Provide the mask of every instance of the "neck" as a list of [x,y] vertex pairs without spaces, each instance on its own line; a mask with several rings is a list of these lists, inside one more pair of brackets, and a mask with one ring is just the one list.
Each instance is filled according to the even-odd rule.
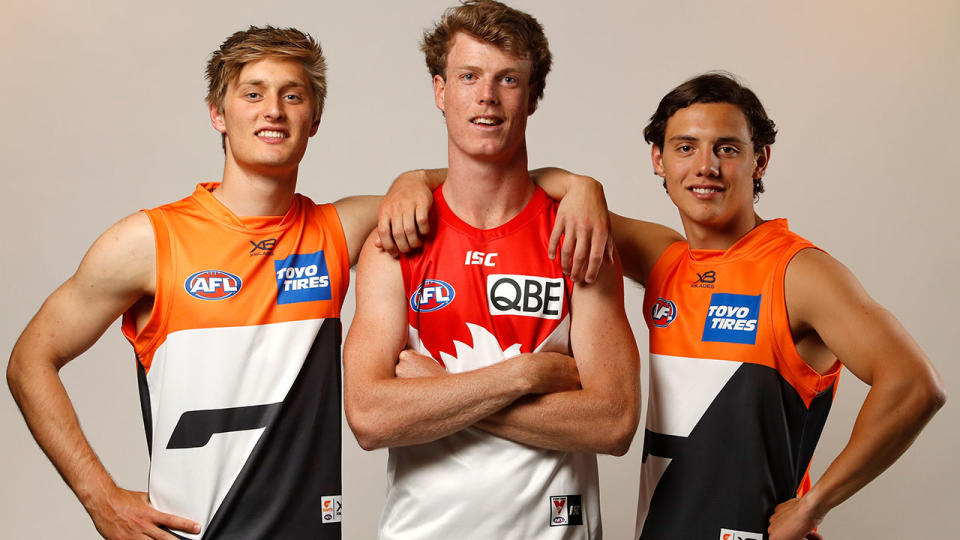
[[292,204],[296,188],[297,168],[277,174],[273,171],[268,172],[251,170],[238,164],[228,155],[226,161],[221,184],[213,191],[213,195],[237,216],[277,216],[284,215]]
[[708,224],[695,223],[681,216],[685,235],[691,249],[725,250],[729,248],[756,227],[765,222],[754,211],[734,221],[719,227]]
[[475,159],[453,150],[449,151],[449,166],[447,178],[442,187],[445,200],[452,211],[461,219],[472,226],[481,229],[491,229],[504,224],[517,215],[527,205],[535,190],[535,186],[528,173],[525,145],[507,159],[484,161]]

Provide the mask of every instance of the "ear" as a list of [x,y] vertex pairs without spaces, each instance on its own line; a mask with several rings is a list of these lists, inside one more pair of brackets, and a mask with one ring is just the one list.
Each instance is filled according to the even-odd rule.
[[756,156],[756,165],[753,174],[753,179],[759,179],[763,177],[769,162],[771,151],[770,145],[765,145]]
[[657,144],[653,144],[651,148],[651,158],[653,165],[655,174],[663,178],[665,177],[665,171],[662,158],[662,152],[661,148]]
[[320,118],[316,119],[311,126],[311,128],[309,134],[310,137],[314,136],[317,133],[320,122]]
[[538,105],[537,88],[534,84],[529,87],[530,96],[529,94],[528,116],[533,114],[536,110]]
[[211,123],[215,129],[222,134],[226,134],[226,129],[224,120],[224,116],[223,112],[219,110],[216,104],[209,104],[209,110]]
[[439,75],[434,75],[433,82],[435,97],[435,103],[437,108],[445,113],[445,98],[444,94],[445,86],[445,80]]

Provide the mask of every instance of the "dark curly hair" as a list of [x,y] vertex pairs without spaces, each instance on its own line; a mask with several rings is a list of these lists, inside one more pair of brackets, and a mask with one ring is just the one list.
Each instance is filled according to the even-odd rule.
[[[766,146],[774,143],[777,133],[774,122],[770,119],[756,94],[738,81],[734,75],[723,71],[714,71],[699,75],[679,85],[663,97],[643,132],[646,142],[663,148],[667,122],[677,111],[697,103],[728,103],[736,106],[744,113],[750,129],[754,152],[758,153]],[[755,197],[764,192],[763,179],[755,179],[753,189]]]

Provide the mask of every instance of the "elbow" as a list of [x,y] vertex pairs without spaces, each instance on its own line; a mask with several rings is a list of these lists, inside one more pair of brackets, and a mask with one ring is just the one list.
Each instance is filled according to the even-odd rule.
[[357,411],[355,406],[350,406],[345,403],[345,414],[348,423],[360,447],[366,451],[370,451],[386,447],[386,439],[372,414]]
[[10,357],[6,372],[6,379],[8,387],[15,401],[19,404],[22,391],[23,383],[25,379],[23,365],[16,347],[15,347]]
[[923,385],[922,394],[922,402],[928,418],[931,417],[944,406],[947,400],[947,395],[946,390],[941,380],[937,376],[933,376]]
[[612,415],[609,421],[608,429],[605,429],[598,453],[607,454],[620,457],[626,454],[629,450],[634,438],[639,422],[639,408],[636,402],[625,406],[616,408],[616,413]]

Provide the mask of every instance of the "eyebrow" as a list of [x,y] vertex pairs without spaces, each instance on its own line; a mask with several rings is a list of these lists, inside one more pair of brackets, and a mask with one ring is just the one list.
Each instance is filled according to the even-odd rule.
[[[237,86],[249,86],[262,87],[266,85],[265,81],[258,79],[254,79],[252,80],[242,81],[238,81]],[[279,86],[284,89],[294,87],[302,88],[306,88],[307,86],[301,82],[292,80],[290,80]]]
[[[716,142],[721,144],[726,143],[730,143],[747,144],[747,142],[743,140],[738,137],[719,137]],[[694,142],[701,140],[700,139],[691,135],[677,135],[670,138],[669,142],[681,141],[685,141]]]

